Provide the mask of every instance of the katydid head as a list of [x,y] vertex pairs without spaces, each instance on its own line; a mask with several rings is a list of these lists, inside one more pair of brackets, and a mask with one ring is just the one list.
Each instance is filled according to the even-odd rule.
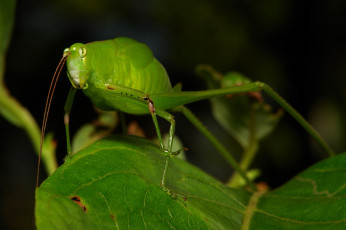
[[74,88],[82,89],[86,89],[88,86],[87,81],[90,75],[90,66],[88,63],[88,51],[87,46],[81,43],[74,43],[70,48],[66,48],[64,51],[63,56],[68,58],[67,59],[66,63],[67,67],[67,74],[71,83]]
[[40,146],[38,164],[37,170],[36,187],[38,187],[39,181],[39,175],[40,163],[42,151],[44,137],[51,103],[57,82],[60,75],[62,69],[66,61],[68,70],[67,73],[69,78],[74,88],[84,89],[88,88],[87,81],[90,75],[90,68],[88,64],[87,53],[87,48],[84,44],[76,43],[71,46],[70,48],[66,48],[53,76],[47,97],[42,126]]

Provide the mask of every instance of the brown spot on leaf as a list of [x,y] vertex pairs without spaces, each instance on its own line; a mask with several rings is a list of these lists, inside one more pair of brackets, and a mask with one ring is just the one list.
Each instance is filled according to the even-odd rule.
[[115,215],[114,214],[110,214],[111,219],[115,220]]
[[73,196],[72,195],[71,200],[77,204],[78,206],[82,208],[84,212],[87,212],[87,208],[86,207],[82,202],[80,197],[78,196]]

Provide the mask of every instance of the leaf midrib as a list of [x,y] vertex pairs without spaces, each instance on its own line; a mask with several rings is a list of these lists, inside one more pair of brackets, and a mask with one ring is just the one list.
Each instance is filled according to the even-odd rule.
[[259,202],[260,197],[264,195],[267,191],[263,190],[261,190],[256,192],[251,196],[251,197],[247,206],[244,214],[244,218],[242,228],[242,230],[247,230],[249,229],[251,220],[254,213],[257,208],[258,200]]

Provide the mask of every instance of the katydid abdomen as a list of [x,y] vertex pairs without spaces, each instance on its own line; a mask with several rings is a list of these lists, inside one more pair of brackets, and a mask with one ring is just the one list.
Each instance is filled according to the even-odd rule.
[[[103,110],[120,110],[127,113],[136,114],[142,114],[149,113],[147,107],[133,105],[137,101],[143,97],[143,93],[148,95],[156,93],[171,92],[172,89],[170,81],[165,69],[157,59],[155,59],[150,49],[144,44],[129,38],[121,37],[115,39],[85,44],[77,43],[64,51],[67,56],[67,63],[68,75],[72,84],[75,88],[79,88],[83,89],[84,94],[89,97],[95,106]],[[113,86],[118,86],[116,93],[108,91]],[[131,97],[122,97],[125,95]],[[127,89],[131,89],[129,93]]]

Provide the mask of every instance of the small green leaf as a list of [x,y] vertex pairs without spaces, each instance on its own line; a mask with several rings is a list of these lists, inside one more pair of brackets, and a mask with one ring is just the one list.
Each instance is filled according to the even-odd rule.
[[[234,137],[245,150],[255,143],[262,139],[271,133],[276,126],[282,114],[281,110],[275,113],[273,113],[269,105],[262,101],[260,93],[249,93],[245,95],[230,95],[227,97],[219,97],[210,99],[212,107],[212,112],[215,118],[228,133]],[[201,65],[197,67],[197,73],[205,82],[209,90],[212,89],[235,86],[236,85],[250,83],[249,79],[237,72],[230,72],[224,75],[218,72],[210,66],[206,65]]]
[[[175,157],[177,157],[183,160],[186,160],[186,154],[184,149],[185,149],[182,142],[178,136],[176,135],[174,135],[173,138],[172,152],[176,152],[180,150],[179,154]],[[169,133],[165,133],[163,136],[163,143],[167,148],[169,141]],[[158,138],[154,138],[152,141],[158,145],[160,144],[160,143]]]
[[99,113],[98,119],[92,122],[93,123],[88,123],[82,126],[76,133],[73,138],[72,143],[72,153],[75,153],[86,147],[90,145],[96,141],[105,137],[109,135],[114,129],[117,125],[119,120],[117,112],[111,111],[107,111],[95,110]]
[[[166,186],[173,192],[177,194],[177,198],[173,198],[160,188],[160,184],[166,158],[158,146],[144,139],[131,136],[119,136],[108,138],[98,141],[74,155],[50,177],[44,182],[37,191],[36,221],[38,229],[161,229],[240,229],[243,215],[250,194],[245,191],[229,189],[222,184],[188,163],[177,158],[172,158],[168,167]],[[182,196],[186,198],[185,202]]]
[[[180,151],[178,155],[175,157],[177,157],[183,160],[186,160],[186,155],[183,144],[179,137],[176,135],[174,135],[173,138],[172,152],[175,152]],[[169,140],[169,133],[165,133],[163,136],[163,140],[164,146],[168,146]]]
[[244,149],[247,149],[253,141],[259,141],[271,133],[276,126],[282,114],[282,110],[280,110],[276,113],[273,113],[270,106],[262,102],[256,101],[248,97],[240,96],[235,96],[231,98],[214,98],[210,100],[212,105],[212,112],[215,118],[222,126],[227,131],[235,138]]

